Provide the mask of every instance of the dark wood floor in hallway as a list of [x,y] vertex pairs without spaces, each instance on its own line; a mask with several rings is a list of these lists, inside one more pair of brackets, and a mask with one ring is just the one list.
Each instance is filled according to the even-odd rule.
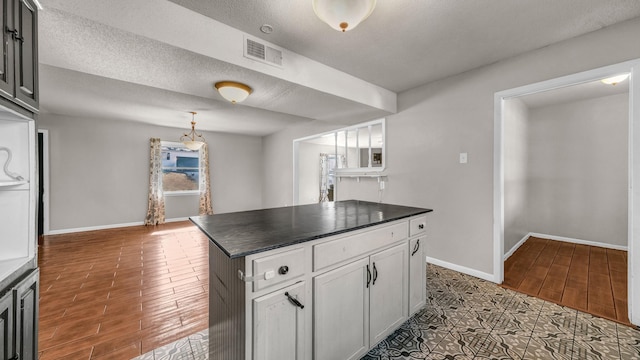
[[531,237],[505,261],[503,286],[511,289],[602,317],[617,321],[629,325],[627,306],[627,252],[623,251]]
[[46,236],[39,250],[39,264],[41,272],[40,297],[39,351],[41,360],[60,359],[130,359],[151,350],[207,328],[208,322],[208,240],[191,222],[180,222],[151,227],[142,226],[50,236]]

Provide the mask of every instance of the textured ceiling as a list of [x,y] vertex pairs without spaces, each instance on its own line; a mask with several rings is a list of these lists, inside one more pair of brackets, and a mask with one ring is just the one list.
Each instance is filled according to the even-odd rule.
[[[401,92],[435,80],[462,72],[608,26],[640,15],[640,0],[585,0],[569,1],[547,0],[490,0],[462,1],[440,0],[380,0],[371,16],[351,32],[341,33],[332,29],[316,17],[309,0],[248,1],[228,0],[169,0],[248,33],[395,92]],[[262,34],[259,29],[262,24],[269,24],[275,29],[271,35]]]
[[[310,0],[246,1],[230,0],[138,0],[134,2],[90,0],[44,0],[40,18],[41,107],[43,112],[138,121],[184,128],[190,116],[187,111],[198,111],[198,129],[262,136],[275,132],[287,126],[315,119],[342,125],[348,125],[388,115],[389,111],[377,105],[375,97],[369,101],[356,101],[339,90],[341,86],[355,84],[376,94],[376,87],[398,92],[620,22],[640,15],[640,0],[596,0],[562,1],[552,0],[486,1],[408,0],[379,1],[374,13],[353,31],[339,33],[320,21],[313,12]],[[302,71],[296,80],[278,75],[278,70],[261,71],[250,64],[218,58],[197,49],[216,48],[220,41],[216,33],[179,36],[189,33],[189,24],[203,24],[216,29],[228,25],[235,31],[263,39],[296,55],[298,69],[314,68],[306,65],[315,62],[337,69],[335,91],[313,87],[309,78],[315,76],[321,81],[324,74],[307,74]],[[227,104],[211,87],[218,80],[235,80],[250,84],[255,91],[243,104]],[[144,29],[154,29],[163,9],[175,14],[175,21],[167,21],[161,35]],[[271,35],[260,33],[259,27],[266,23],[275,27]],[[125,27],[127,20],[135,26]],[[353,77],[365,80],[359,84]]]
[[629,92],[629,81],[626,80],[616,85],[609,85],[603,83],[599,80],[584,83],[555,89],[528,95],[519,97],[529,108],[537,108],[578,101],[620,94]]

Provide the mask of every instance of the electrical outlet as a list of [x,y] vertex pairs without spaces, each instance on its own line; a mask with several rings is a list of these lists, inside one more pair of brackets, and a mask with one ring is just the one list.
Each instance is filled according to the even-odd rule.
[[459,156],[459,163],[464,164],[466,164],[468,161],[468,156],[466,152],[464,153],[460,153]]
[[385,189],[385,185],[386,185],[384,180],[382,180],[379,182],[380,190],[384,190]]

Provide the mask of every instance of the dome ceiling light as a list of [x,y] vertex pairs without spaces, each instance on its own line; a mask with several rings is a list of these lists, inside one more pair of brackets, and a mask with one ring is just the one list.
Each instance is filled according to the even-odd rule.
[[630,75],[629,73],[625,74],[624,74],[611,77],[607,78],[601,80],[602,83],[610,85],[615,85],[627,79]]
[[245,100],[249,95],[252,91],[251,87],[244,84],[232,81],[223,81],[215,83],[215,87],[218,91],[222,97],[234,104],[239,103]]
[[331,27],[339,31],[345,32],[354,28],[368,17],[373,11],[376,4],[376,0],[312,0],[313,8],[317,16]]

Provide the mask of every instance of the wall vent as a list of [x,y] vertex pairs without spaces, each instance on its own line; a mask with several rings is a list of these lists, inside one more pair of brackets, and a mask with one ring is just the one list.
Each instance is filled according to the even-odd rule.
[[244,37],[244,56],[253,60],[256,60],[273,66],[282,67],[283,61],[282,50],[271,46],[266,45],[255,39]]

